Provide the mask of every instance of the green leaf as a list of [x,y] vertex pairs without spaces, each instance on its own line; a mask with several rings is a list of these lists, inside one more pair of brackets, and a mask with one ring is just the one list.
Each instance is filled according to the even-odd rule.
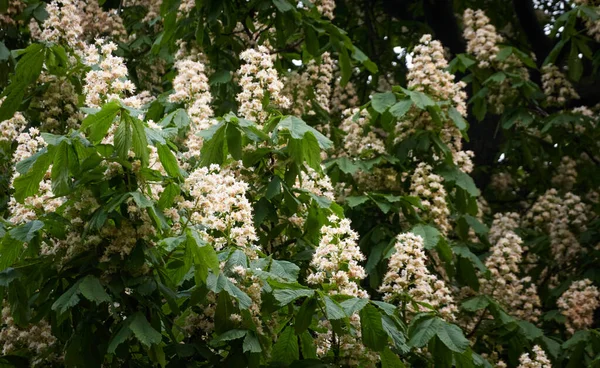
[[453,182],[459,187],[467,191],[471,196],[476,197],[480,195],[480,193],[473,180],[469,175],[463,172],[456,167],[446,167],[439,170],[439,174],[443,176],[446,181]]
[[91,142],[96,143],[100,142],[106,135],[110,127],[121,109],[120,105],[116,102],[109,102],[103,106],[101,110],[94,114],[88,115],[83,121],[80,128],[81,131],[89,131],[87,137]]
[[393,352],[387,347],[381,352],[380,356],[381,360],[381,367],[384,368],[404,368],[405,366],[397,355]]
[[434,106],[436,105],[433,99],[432,99],[426,94],[422,92],[417,91],[413,91],[406,89],[402,88],[403,92],[408,96],[409,96],[411,100],[418,108],[423,110],[430,106]]
[[527,321],[521,320],[517,322],[517,323],[521,332],[528,340],[532,341],[539,338],[543,336],[543,331],[536,326],[529,322]]
[[51,309],[55,311],[60,315],[64,313],[69,309],[73,307],[79,303],[80,299],[78,295],[79,293],[79,288],[80,280],[72,286],[55,301],[52,305]]
[[79,290],[84,297],[89,300],[99,304],[103,302],[110,302],[111,300],[110,296],[106,292],[97,278],[91,275],[87,275],[89,276],[84,277],[79,285]]
[[215,73],[211,75],[209,81],[210,85],[214,85],[223,84],[230,82],[232,79],[232,74],[230,71],[226,70],[220,70],[215,72]]
[[372,96],[371,100],[371,104],[374,110],[379,113],[383,113],[385,111],[390,107],[396,103],[396,97],[394,93],[390,92],[383,93],[377,93]]
[[75,154],[70,145],[67,141],[62,141],[58,146],[55,154],[51,173],[52,181],[52,191],[55,196],[62,196],[68,194],[70,190],[70,185],[71,181],[69,175],[69,167],[76,162],[78,163]]
[[234,330],[229,330],[221,334],[212,341],[212,344],[216,344],[220,342],[226,341],[230,341],[234,340],[239,339],[246,336],[248,331],[246,330],[236,329],[232,329]]
[[473,312],[486,308],[489,304],[490,303],[488,297],[484,295],[480,295],[469,299],[463,302],[461,305],[464,310],[471,312]]
[[110,340],[109,345],[107,351],[110,354],[114,354],[118,346],[130,338],[132,334],[132,332],[129,327],[132,320],[129,318],[122,323],[121,327],[117,333],[113,335],[112,339]]
[[149,347],[152,345],[160,343],[162,339],[162,335],[152,327],[142,312],[137,312],[131,317],[131,322],[129,325],[130,330],[132,331],[134,335],[144,346]]
[[369,302],[369,299],[359,298],[355,297],[350,299],[349,299],[342,302],[340,304],[348,316],[352,315],[358,312],[364,308]]
[[[317,355],[313,337],[308,331],[304,331],[300,336],[300,344],[302,352],[303,360],[301,361],[307,361],[307,359],[317,359]],[[323,368],[327,368],[327,366],[323,366]]]
[[21,242],[27,242],[31,241],[38,231],[44,227],[44,223],[39,220],[34,220],[27,223],[14,228],[9,231],[10,237]]
[[381,351],[387,346],[387,335],[382,326],[382,317],[378,309],[369,303],[364,308],[360,310],[361,328],[361,335],[363,343],[365,346],[370,348],[375,351]]
[[437,317],[428,317],[424,318],[414,318],[409,330],[410,340],[409,338],[408,344],[410,347],[414,347],[419,348],[427,345],[433,336],[435,336],[438,331],[443,328],[444,321]]
[[245,337],[243,343],[243,352],[258,353],[262,352],[262,348],[259,340],[255,333],[252,331],[248,331],[248,332]]
[[322,298],[324,302],[326,315],[329,320],[333,320],[342,319],[347,317],[343,309],[340,304],[332,299],[328,296],[322,294]]
[[115,133],[114,140],[114,145],[117,153],[120,159],[126,161],[129,157],[129,151],[132,145],[132,131],[130,119],[123,115],[122,115],[118,126]]
[[316,309],[318,302],[313,298],[307,298],[299,309],[295,317],[294,327],[297,335],[307,330],[312,322]]
[[15,190],[14,197],[18,202],[22,203],[25,198],[37,194],[39,190],[39,184],[44,177],[49,166],[53,159],[51,150],[49,151],[37,157],[38,158],[26,174],[18,176],[14,181],[14,186]]
[[161,163],[163,167],[169,176],[174,177],[181,177],[180,168],[179,170],[179,165],[175,156],[167,145],[157,144],[157,152]]
[[201,132],[200,135],[205,139],[201,151],[201,165],[206,166],[213,164],[221,164],[224,162],[226,155],[225,145],[226,133],[226,124],[220,122],[220,124],[213,126],[207,130]]
[[290,134],[293,139],[303,139],[306,133],[311,132],[317,140],[318,144],[321,149],[327,149],[332,146],[332,142],[326,137],[318,131],[308,125],[301,119],[297,117],[293,116],[287,116],[279,122],[274,131],[288,130]]
[[0,40],[0,62],[3,62],[9,59],[10,55],[10,50],[5,46],[4,42],[1,42]]
[[149,199],[141,193],[137,191],[128,193],[134,200],[134,201],[137,205],[140,208],[145,208],[152,207],[154,203],[153,201]]
[[286,0],[273,0],[273,3],[277,8],[280,12],[286,12],[294,9],[294,7]]
[[346,201],[347,201],[349,207],[353,208],[366,202],[370,199],[368,196],[349,196],[351,197],[346,197]]
[[191,230],[187,232],[188,244],[189,244],[188,248],[191,252],[197,272],[197,282],[202,283],[206,283],[209,268],[217,275],[219,272],[219,262],[217,254],[212,245],[205,242],[195,230]]
[[352,65],[345,46],[342,45],[339,49],[338,56],[338,60],[340,67],[340,69],[342,76],[340,83],[342,87],[346,86],[352,74]]
[[583,73],[583,65],[582,61],[579,57],[579,52],[575,42],[572,42],[571,45],[570,52],[568,60],[568,74],[570,79],[576,82],[579,81]]
[[466,131],[468,128],[468,123],[458,111],[455,107],[451,107],[449,110],[449,115],[452,120],[460,131]]
[[467,349],[469,345],[469,341],[464,336],[461,329],[456,325],[444,322],[441,328],[438,329],[436,334],[440,341],[445,345],[451,350],[458,353],[463,353]]
[[280,306],[284,306],[299,298],[304,297],[311,297],[314,293],[314,291],[310,289],[277,289],[272,292],[274,297],[278,302]]
[[395,117],[399,119],[403,117],[409,110],[413,103],[412,100],[401,100],[393,105],[389,110],[390,113]]
[[133,145],[133,150],[136,155],[140,160],[142,164],[142,167],[147,167],[149,162],[149,158],[148,143],[146,135],[144,123],[140,120],[134,117],[130,117],[131,121],[132,121],[133,131],[132,141]]
[[418,235],[422,237],[424,241],[424,245],[425,249],[434,249],[440,240],[441,234],[438,229],[430,225],[418,224],[411,229],[411,232],[416,235]]
[[240,130],[233,124],[228,124],[226,133],[227,137],[227,144],[228,150],[232,157],[236,160],[241,160],[242,156],[242,136]]
[[272,362],[280,362],[289,365],[294,361],[299,359],[299,350],[298,339],[294,332],[293,326],[287,326],[278,338],[277,341],[273,347],[272,354]]

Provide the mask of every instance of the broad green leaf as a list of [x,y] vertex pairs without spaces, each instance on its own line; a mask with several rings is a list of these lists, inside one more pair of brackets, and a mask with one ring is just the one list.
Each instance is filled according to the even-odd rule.
[[133,316],[129,317],[131,321],[129,325],[130,330],[132,331],[134,335],[144,346],[149,347],[152,345],[160,343],[162,339],[162,335],[152,327],[142,312],[136,312]]
[[131,120],[124,115],[121,115],[120,122],[116,130],[114,137],[114,143],[115,149],[118,155],[121,160],[128,160],[129,156],[129,152],[131,148],[132,144],[132,134]]
[[412,100],[401,100],[393,105],[389,110],[390,113],[395,117],[399,119],[403,118],[404,116],[409,110],[413,103]]
[[284,306],[299,298],[304,297],[309,297],[313,295],[314,291],[310,289],[277,289],[272,292],[274,297],[278,302],[280,306]]
[[467,191],[471,196],[476,197],[480,195],[479,189],[476,186],[472,178],[467,174],[463,172],[456,167],[445,167],[440,170],[439,174],[443,176],[446,181],[453,182],[459,187]]
[[295,316],[294,327],[297,335],[307,330],[312,322],[318,303],[314,298],[307,298],[299,309]]
[[398,356],[387,347],[380,353],[381,363],[381,367],[384,368],[404,368],[405,366]]
[[315,129],[306,124],[303,120],[297,117],[293,116],[287,116],[279,122],[275,129],[276,131],[287,130],[290,134],[293,139],[303,139],[308,132],[312,133],[317,140],[318,144],[321,149],[327,149],[331,147],[332,143],[328,138]]
[[79,290],[79,285],[81,280],[73,285],[55,301],[52,305],[51,309],[55,311],[60,315],[64,313],[69,309],[73,307],[79,303],[80,299],[78,295],[80,291]]
[[287,326],[278,338],[273,348],[272,353],[272,362],[279,362],[288,365],[294,361],[299,359],[299,350],[298,339],[296,335],[292,326]]
[[148,143],[146,135],[144,123],[140,120],[134,117],[130,117],[132,124],[133,129],[132,142],[133,146],[133,150],[137,158],[139,158],[142,164],[142,167],[147,167],[149,162],[149,158]]
[[[433,336],[435,336],[438,331],[443,328],[444,321],[437,317],[433,317],[429,318],[421,318],[416,320],[417,323],[411,324],[409,332],[410,334],[410,338],[408,342],[408,346],[419,348],[427,345]],[[415,320],[413,318],[413,323]]]
[[411,229],[411,232],[416,235],[418,235],[422,237],[424,241],[424,245],[425,249],[435,249],[436,245],[437,245],[441,238],[441,234],[438,229],[430,225],[418,224]]
[[67,141],[63,141],[57,146],[51,171],[52,185],[52,191],[55,196],[62,196],[68,194],[70,190],[71,179],[69,175],[69,168],[77,159],[71,146]]
[[260,344],[260,342],[256,334],[252,331],[248,331],[244,339],[243,344],[243,352],[258,353],[262,352],[262,348]]
[[132,334],[132,332],[129,326],[132,320],[128,317],[121,325],[121,327],[117,333],[113,335],[109,343],[107,351],[110,354],[114,354],[118,346],[130,338]]
[[9,233],[10,237],[21,242],[27,242],[31,241],[38,231],[44,227],[44,223],[39,220],[34,220],[27,223],[18,226],[10,230]]
[[441,328],[438,329],[436,333],[437,337],[451,350],[458,353],[463,353],[467,349],[469,345],[469,341],[464,336],[461,329],[456,325],[444,322]]
[[286,0],[271,0],[273,1],[273,3],[280,12],[286,12],[294,9],[294,7]]
[[174,177],[181,177],[180,168],[179,170],[179,165],[175,156],[167,145],[157,144],[157,152],[161,163],[163,167],[169,176]]
[[101,110],[94,114],[88,115],[83,121],[80,128],[81,131],[89,131],[87,138],[94,143],[100,142],[106,135],[110,127],[119,113],[121,109],[120,105],[116,102],[109,102],[103,106]]
[[225,161],[226,151],[225,143],[226,135],[226,124],[222,123],[216,125],[205,131],[200,132],[200,135],[205,139],[201,151],[201,164],[204,166],[208,166],[211,164],[221,164]]
[[348,316],[352,315],[360,311],[369,303],[369,299],[359,298],[356,297],[349,299],[342,302],[340,304]]
[[335,320],[342,319],[347,317],[343,309],[340,304],[329,297],[330,296],[323,295],[322,298],[324,302],[325,306],[325,311],[326,315],[329,320]]
[[367,347],[375,351],[381,351],[387,346],[387,335],[382,326],[382,317],[378,309],[369,303],[361,309],[359,314],[361,321],[361,336],[363,344]]
[[462,302],[461,307],[465,310],[470,312],[474,312],[485,308],[489,305],[489,300],[487,296],[483,295],[479,295]]
[[84,277],[79,285],[79,290],[84,297],[89,300],[99,304],[103,302],[110,302],[111,300],[110,296],[106,292],[102,286],[99,280],[93,276],[89,275]]
[[382,113],[396,103],[396,97],[394,93],[390,92],[386,92],[384,93],[377,93],[372,96],[371,100],[371,104],[374,110],[378,112],[378,113]]
[[238,339],[245,337],[248,331],[246,330],[236,329],[232,329],[234,330],[229,330],[221,334],[212,341],[212,344],[216,344],[225,341],[230,341]]
[[22,203],[25,198],[37,194],[39,190],[39,185],[51,163],[53,159],[53,151],[48,151],[38,157],[38,158],[27,173],[19,176],[14,180],[14,184],[15,191],[14,196],[17,201]]
[[464,118],[458,111],[455,107],[451,107],[448,113],[450,117],[460,131],[464,131],[468,129],[468,124],[466,120]]

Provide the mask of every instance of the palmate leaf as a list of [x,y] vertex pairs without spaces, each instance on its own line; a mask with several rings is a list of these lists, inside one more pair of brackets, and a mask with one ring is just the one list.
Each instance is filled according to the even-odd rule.
[[280,362],[289,365],[294,361],[299,359],[299,349],[298,338],[296,335],[292,326],[287,326],[278,338],[277,341],[273,347],[272,356],[272,362]]
[[381,351],[387,346],[387,335],[382,325],[382,317],[378,309],[372,305],[369,304],[360,310],[361,328],[361,335],[364,345],[376,351]]
[[50,147],[45,153],[41,154],[31,166],[28,172],[17,177],[13,183],[15,190],[14,196],[17,201],[22,203],[25,198],[36,194],[39,190],[39,184],[44,177],[46,172],[53,160],[54,152],[53,147]]
[[94,143],[100,142],[106,135],[110,127],[121,110],[121,106],[116,102],[110,102],[102,106],[101,110],[93,114],[89,114],[83,121],[81,125],[81,131],[88,132],[87,138]]

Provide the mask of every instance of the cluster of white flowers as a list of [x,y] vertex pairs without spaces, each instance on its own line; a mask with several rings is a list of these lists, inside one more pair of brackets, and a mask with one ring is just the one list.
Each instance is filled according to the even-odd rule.
[[14,26],[18,24],[22,24],[23,22],[22,20],[18,20],[18,15],[25,9],[27,5],[24,1],[20,0],[8,0],[7,5],[2,14],[0,14],[0,26]]
[[537,200],[526,214],[524,220],[525,226],[530,227],[532,226],[539,230],[543,230],[548,231],[554,220],[562,218],[567,219],[570,225],[575,229],[579,231],[585,231],[588,218],[587,214],[588,210],[587,206],[582,202],[580,197],[570,192],[561,197],[556,189],[553,188],[546,191],[543,195],[539,196]]
[[[51,167],[49,167],[39,185],[39,194],[25,198],[24,202],[19,204],[13,196],[9,200],[8,207],[10,214],[9,221],[14,224],[20,224],[37,219],[39,214],[52,212],[56,211],[64,202],[64,198],[56,198],[52,191],[51,178]],[[30,128],[28,132],[21,133],[16,139],[18,145],[12,159],[13,165],[32,156],[48,145],[41,136],[39,130],[35,128]],[[16,178],[20,176],[19,172],[15,171],[11,181],[11,187],[14,187],[13,183]]]
[[505,171],[502,171],[491,174],[489,186],[500,193],[506,193],[514,189],[516,185],[516,183],[511,173]]
[[[321,55],[321,62],[317,63],[314,59],[308,63],[306,72],[309,78],[310,82],[314,89],[315,99],[324,110],[328,112],[330,111],[331,83],[333,79],[334,66],[334,62],[329,52],[326,52]],[[309,114],[314,114],[314,111],[309,111]]]
[[556,171],[551,181],[553,185],[560,189],[567,191],[571,190],[577,181],[577,162],[569,156],[563,156],[559,165],[557,166]]
[[[0,121],[0,141],[12,141],[16,139],[19,135],[26,127],[28,123],[22,113],[16,112],[13,117],[9,119],[4,121]],[[5,101],[5,97],[0,98],[0,105]]]
[[497,44],[503,42],[503,38],[497,32],[495,27],[490,23],[490,19],[486,16],[483,10],[475,10],[468,8],[464,12],[463,16],[464,28],[463,35],[467,41],[467,52],[476,56],[480,67],[487,68],[491,66],[491,62],[495,60],[499,50]]
[[383,293],[383,300],[392,303],[398,302],[401,309],[405,308],[412,313],[416,313],[429,310],[426,306],[419,305],[415,311],[414,302],[423,303],[430,305],[440,313],[445,319],[453,320],[457,309],[450,291],[443,280],[431,273],[427,268],[427,257],[424,251],[424,242],[422,237],[411,233],[398,234],[394,248],[396,252],[389,258],[388,271],[385,275],[379,292]]
[[410,195],[420,197],[423,210],[418,210],[424,220],[430,220],[434,222],[444,234],[448,233],[451,229],[451,225],[449,220],[450,212],[447,205],[446,198],[447,194],[443,184],[443,177],[432,173],[432,166],[422,162],[418,164],[411,178]]
[[317,355],[322,357],[328,353],[333,343],[335,343],[339,349],[338,353],[340,366],[345,367],[353,367],[376,368],[380,358],[378,353],[372,351],[363,344],[361,339],[362,335],[360,321],[360,317],[358,313],[353,313],[349,318],[350,326],[350,330],[343,334],[335,336],[337,341],[334,340],[331,323],[327,320],[320,320],[317,327],[328,332],[316,333],[315,343]]
[[262,45],[254,49],[250,49],[246,50],[240,54],[240,59],[245,62],[241,66],[238,72],[240,78],[239,83],[242,89],[236,98],[239,104],[239,114],[244,118],[255,121],[260,125],[266,121],[268,114],[263,107],[263,101],[267,95],[270,103],[281,108],[285,108],[289,107],[290,103],[289,99],[282,93],[283,88],[283,84],[279,79],[278,73],[274,66],[272,57],[268,48]]
[[218,250],[229,244],[239,247],[252,259],[257,257],[256,247],[253,243],[257,238],[253,223],[252,207],[245,195],[248,188],[248,184],[238,179],[232,174],[222,169],[217,165],[211,165],[210,168],[203,167],[194,171],[186,178],[183,188],[189,193],[190,199],[182,200],[178,202],[179,209],[187,211],[187,216],[191,224],[207,228],[203,232],[207,240]]
[[92,69],[86,74],[83,92],[86,98],[85,102],[88,107],[98,107],[107,102],[114,100],[124,100],[123,97],[127,94],[132,94],[135,90],[135,86],[128,78],[128,70],[122,58],[112,54],[117,49],[117,45],[112,42],[106,42],[99,38],[94,45],[88,45],[85,50],[84,64],[91,66],[99,66],[96,70]]
[[496,213],[492,222],[488,236],[489,242],[493,244],[497,243],[506,233],[510,232],[514,232],[519,226],[520,222],[520,217],[518,213],[512,212],[506,213]]
[[520,365],[516,368],[552,368],[552,365],[550,361],[547,357],[545,352],[539,345],[535,345],[532,350],[535,357],[532,359],[529,354],[530,353],[525,353],[520,356],[519,361]]
[[490,249],[491,253],[484,263],[491,273],[490,278],[479,277],[480,291],[485,294],[491,295],[507,308],[516,317],[534,322],[539,318],[541,304],[535,284],[531,283],[531,277],[518,278],[522,261],[523,252],[522,245],[522,239],[509,228],[515,226],[513,222],[517,217],[513,214],[508,214],[500,218],[495,223],[498,228],[492,230],[496,237],[502,234]]
[[139,6],[145,8],[147,12],[141,22],[146,23],[150,22],[160,17],[160,8],[163,0],[126,0],[122,2],[124,7],[130,7]]
[[[464,118],[467,114],[466,101],[467,96],[464,90],[466,85],[463,81],[455,82],[455,76],[447,71],[448,64],[444,54],[443,46],[438,40],[432,40],[431,35],[424,35],[414,49],[413,64],[407,75],[408,88],[429,94],[437,101],[449,101],[450,103],[442,106],[443,115],[448,116],[449,108],[454,107]],[[462,136],[455,124],[449,117],[445,119],[441,128],[434,121],[433,117],[427,112],[412,106],[403,119],[396,124],[396,135],[395,142],[401,141],[413,134],[418,130],[427,130],[439,132],[441,140],[451,148],[454,161],[464,172],[470,172],[473,167],[472,161],[473,153],[469,151],[462,151]]]
[[335,0],[313,0],[312,2],[316,7],[319,13],[323,15],[323,16],[332,20],[334,19],[334,12],[336,5]]
[[[527,70],[521,61],[514,54],[503,60],[498,60],[497,57],[499,50],[498,44],[504,42],[503,37],[498,34],[495,27],[490,23],[490,19],[486,16],[484,10],[478,10],[466,9],[463,15],[464,28],[463,35],[467,42],[467,52],[474,55],[478,61],[479,68],[493,68],[498,70],[507,71],[517,74],[523,79],[529,79],[529,75]],[[516,95],[512,87],[509,78],[505,78],[502,82],[488,85],[489,90],[487,95],[488,105],[491,111],[495,113],[502,113],[504,110],[504,102]]]
[[210,119],[213,115],[213,111],[210,105],[212,100],[210,92],[210,87],[205,72],[205,67],[203,63],[197,61],[187,60],[180,60],[175,63],[175,68],[179,71],[173,82],[173,87],[174,93],[169,96],[169,102],[184,103],[188,110],[188,114],[197,131],[207,129],[210,125]]
[[216,310],[216,293],[209,291],[202,302],[202,304],[199,309],[190,311],[190,312],[185,319],[184,329],[189,335],[195,334],[199,335],[203,340],[207,340],[214,330],[214,318]]
[[360,287],[358,283],[367,276],[364,268],[358,263],[365,259],[357,244],[358,234],[351,228],[349,219],[341,219],[335,215],[331,215],[328,219],[331,225],[324,225],[321,229],[321,240],[313,256],[310,264],[313,269],[307,278],[308,283],[314,285],[328,284],[327,289],[329,293],[346,295],[364,298],[368,298],[367,292]]
[[296,116],[301,116],[305,113],[306,109],[310,107],[310,101],[308,101],[309,94],[310,82],[306,74],[297,71],[293,71],[284,76],[284,88],[282,92],[290,101],[289,112]]
[[341,112],[345,110],[359,106],[360,102],[356,89],[354,85],[351,81],[347,83],[343,88],[341,85],[341,78],[339,75],[339,68],[337,64],[338,63],[334,63],[334,75],[336,75],[335,82],[333,86],[333,91],[331,101],[331,112]]
[[180,3],[178,10],[177,17],[178,20],[182,19],[187,17],[195,7],[195,0],[182,0]]
[[375,167],[370,171],[357,171],[353,176],[354,179],[357,185],[357,189],[362,192],[367,191],[392,191],[397,192],[401,190],[400,182],[398,179],[398,173],[393,167]]
[[42,24],[42,29],[39,28],[35,20],[31,19],[30,28],[34,39],[57,43],[66,43],[72,48],[77,49],[81,49],[82,45],[84,29],[82,25],[82,8],[85,4],[79,0],[55,0],[46,6],[46,10],[48,13],[48,17]]
[[78,108],[78,96],[74,86],[67,78],[41,74],[40,81],[47,83],[48,87],[41,97],[35,100],[35,105],[40,111],[39,119],[41,123],[40,127],[43,131],[59,133],[65,131],[69,128],[77,129],[85,116]]
[[543,90],[546,96],[546,100],[549,105],[558,106],[563,106],[568,101],[572,99],[578,99],[579,96],[571,84],[557,66],[552,64],[548,64],[542,67],[542,82]]
[[567,317],[566,325],[567,331],[572,334],[576,331],[590,327],[594,321],[594,312],[600,304],[600,293],[595,285],[593,285],[591,280],[587,279],[583,279],[572,283],[568,290],[563,293],[557,302],[558,307],[561,313]]
[[0,325],[0,353],[3,355],[10,355],[24,349],[33,356],[30,366],[39,366],[58,362],[63,359],[56,354],[48,352],[57,342],[56,337],[52,335],[51,327],[49,323],[43,320],[35,324],[31,324],[24,328],[20,328],[15,322],[10,312],[10,307],[6,304],[2,307]]
[[369,130],[371,118],[369,112],[365,109],[354,108],[345,110],[342,113],[343,118],[339,128],[346,133],[343,143],[343,150],[342,155],[347,155],[352,157],[365,156],[371,156],[375,153],[381,154],[385,152],[385,144],[382,138],[377,135],[373,130]]
[[103,10],[98,1],[90,0],[85,0],[85,8],[83,9],[82,20],[82,24],[85,36],[87,40],[92,40],[99,37],[108,37],[116,41],[126,41],[127,37],[127,32],[117,9],[112,9],[108,11]]

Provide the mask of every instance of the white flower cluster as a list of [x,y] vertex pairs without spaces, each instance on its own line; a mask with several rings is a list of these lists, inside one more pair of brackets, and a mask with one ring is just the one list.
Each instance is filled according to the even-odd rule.
[[331,215],[328,219],[331,224],[321,227],[321,240],[313,255],[310,265],[313,269],[307,278],[308,283],[313,285],[328,284],[327,289],[330,294],[340,294],[363,298],[368,298],[367,292],[360,287],[358,283],[367,276],[364,268],[358,263],[365,259],[357,244],[358,234],[351,228],[349,219],[341,219],[335,215]]
[[61,359],[55,354],[50,353],[49,350],[57,343],[57,339],[52,334],[51,327],[49,323],[43,320],[35,324],[31,324],[25,328],[19,328],[10,313],[10,306],[4,305],[1,312],[0,329],[0,353],[3,355],[10,355],[24,349],[33,356],[31,363],[34,367],[41,363],[45,366],[49,363],[57,361]]
[[211,165],[210,168],[203,167],[192,172],[186,179],[183,187],[190,195],[190,200],[181,200],[178,204],[179,208],[186,211],[191,224],[207,228],[203,232],[207,240],[218,250],[229,244],[239,247],[252,259],[257,258],[256,247],[253,243],[257,238],[253,223],[252,207],[245,195],[249,184],[237,179],[233,174],[221,169],[218,165]]
[[487,68],[491,66],[491,62],[495,60],[499,50],[497,44],[503,42],[503,38],[497,32],[495,27],[490,23],[490,19],[486,16],[483,10],[475,10],[468,8],[464,12],[463,16],[464,28],[464,37],[467,41],[467,52],[476,56],[481,68]]
[[87,40],[92,40],[99,37],[107,37],[117,41],[126,41],[127,37],[127,32],[117,9],[112,9],[108,11],[103,10],[98,1],[90,0],[85,0],[85,8],[82,15],[82,24],[85,36]]
[[556,171],[551,181],[553,185],[560,189],[567,191],[571,190],[577,181],[577,162],[573,159],[568,156],[563,156],[559,165],[557,166]]
[[511,173],[505,171],[502,171],[491,174],[489,186],[500,193],[506,193],[514,189],[516,185],[516,182],[511,174]]
[[354,108],[345,110],[342,113],[343,118],[339,128],[346,133],[343,142],[343,147],[344,151],[341,155],[347,155],[352,157],[365,156],[373,156],[373,154],[381,154],[385,153],[385,142],[373,130],[369,130],[371,118],[369,112],[365,109]]
[[430,220],[434,222],[444,234],[448,233],[451,229],[451,225],[449,221],[450,212],[447,205],[446,198],[447,194],[443,184],[443,177],[432,173],[432,166],[422,162],[418,164],[411,178],[410,195],[419,197],[424,210],[418,210],[424,220]]
[[572,85],[558,67],[552,64],[547,64],[542,67],[542,82],[543,90],[546,96],[546,100],[549,105],[556,106],[563,106],[568,101],[572,99],[578,99],[579,95],[575,90]]
[[412,313],[428,311],[427,307],[421,305],[415,310],[413,301],[417,303],[424,303],[430,305],[440,313],[444,318],[452,321],[457,310],[451,293],[444,281],[433,274],[426,268],[427,257],[424,251],[424,242],[422,237],[411,233],[398,234],[394,247],[395,251],[389,259],[388,270],[378,291],[384,294],[383,300],[392,303],[398,302],[401,309],[405,308]]
[[519,226],[520,220],[520,215],[514,212],[509,212],[507,213],[496,213],[492,222],[488,236],[489,242],[493,244],[497,243],[506,233],[510,232],[514,232]]
[[81,49],[82,45],[84,29],[82,25],[82,8],[85,4],[79,0],[55,0],[46,6],[46,10],[48,13],[48,17],[42,24],[42,30],[39,29],[36,22],[32,19],[30,26],[33,38],[44,41],[58,43],[65,43],[74,49]]
[[525,353],[520,356],[519,361],[520,365],[516,368],[552,368],[552,365],[550,361],[547,357],[545,352],[539,345],[535,345],[532,350],[535,357],[532,359],[529,354],[530,353]]
[[39,119],[41,123],[41,129],[48,132],[65,132],[70,128],[77,129],[84,117],[83,113],[78,108],[78,95],[73,84],[65,77],[59,77],[41,74],[40,79],[47,83],[48,87],[41,97],[35,101],[36,107],[40,109]]
[[333,86],[333,91],[331,101],[331,112],[341,112],[345,110],[357,107],[360,103],[356,89],[352,82],[348,82],[343,88],[340,83],[341,79],[339,75],[339,68],[335,62],[334,65],[334,74],[336,75],[335,82]]
[[334,19],[334,12],[336,5],[335,0],[313,0],[312,2],[316,7],[319,13],[323,15],[323,16],[332,20]]
[[[454,107],[464,118],[467,114],[466,101],[467,96],[464,90],[466,85],[463,81],[455,82],[455,76],[447,71],[448,64],[444,54],[443,46],[438,40],[432,40],[431,35],[424,35],[414,49],[413,64],[407,75],[408,88],[429,94],[437,101],[449,101],[450,103],[442,106],[442,113],[447,116],[450,107]],[[441,140],[451,148],[454,161],[464,172],[470,172],[473,167],[471,160],[473,153],[469,151],[462,152],[462,134],[450,118],[445,119],[441,128],[435,123],[433,118],[429,113],[412,106],[403,119],[397,123],[395,143],[401,141],[413,134],[418,130],[426,130],[439,132]]]
[[283,87],[283,83],[279,80],[278,73],[274,66],[272,57],[268,48],[262,45],[254,49],[250,49],[246,50],[240,54],[240,59],[244,62],[238,71],[240,78],[239,82],[242,90],[236,97],[239,104],[239,114],[244,118],[255,121],[259,126],[266,121],[268,114],[263,107],[263,101],[267,95],[269,102],[281,108],[285,108],[289,107],[290,103],[289,99],[282,93]]
[[105,103],[114,100],[118,101],[123,100],[125,103],[124,95],[131,94],[135,91],[135,86],[128,78],[128,70],[122,58],[112,54],[117,49],[117,45],[112,42],[106,42],[99,38],[94,45],[90,45],[86,47],[83,61],[86,65],[93,66],[97,65],[98,69],[93,69],[86,73],[83,92],[86,98],[85,102],[88,107],[99,107]]
[[[15,140],[26,127],[28,123],[24,116],[20,112],[16,112],[13,117],[9,119],[4,121],[0,121],[0,141],[8,141],[10,142]],[[0,105],[5,101],[5,97],[0,98]]]
[[358,313],[353,313],[349,318],[350,326],[350,330],[343,334],[336,336],[337,341],[334,341],[333,329],[330,322],[326,320],[319,321],[318,327],[328,332],[316,333],[315,343],[317,355],[323,357],[330,351],[333,341],[339,348],[338,354],[339,356],[339,363],[341,367],[353,367],[376,368],[377,363],[380,359],[379,354],[366,347],[362,342],[361,321]]
[[[318,65],[314,59],[308,63],[306,72],[310,80],[309,84],[313,86],[314,90],[315,99],[324,110],[328,112],[330,111],[331,83],[333,79],[334,62],[329,52],[326,52],[321,55],[321,61]],[[314,111],[309,111],[308,114],[314,114]]]
[[593,285],[591,280],[587,279],[583,279],[572,283],[568,290],[563,293],[557,302],[558,307],[561,313],[567,317],[566,325],[567,331],[572,334],[579,330],[588,328],[594,323],[594,312],[600,304],[600,293],[597,287]]
[[[467,48],[467,52],[474,55],[478,61],[479,68],[492,68],[503,71],[508,71],[519,75],[522,79],[529,80],[529,74],[521,61],[514,54],[503,60],[498,60],[497,57],[499,50],[498,44],[503,42],[503,37],[498,34],[495,27],[490,23],[490,19],[486,16],[484,10],[478,10],[466,9],[463,15],[463,21],[465,26],[463,34],[465,39],[468,41]],[[487,95],[488,105],[491,111],[498,114],[503,112],[505,107],[504,104],[507,100],[515,96],[516,92],[512,87],[509,78],[505,78],[502,82],[488,85],[489,90]]]
[[210,93],[210,87],[205,72],[205,67],[202,62],[187,60],[180,60],[175,63],[175,68],[179,71],[173,82],[174,93],[169,96],[169,102],[183,103],[186,105],[190,118],[195,127],[196,131],[207,129],[210,125],[210,119],[213,115],[213,111],[210,105],[212,101],[212,97]]
[[[495,225],[507,228],[502,235],[492,246],[490,256],[486,259],[485,264],[491,274],[489,279],[480,276],[480,292],[492,296],[502,304],[516,317],[536,322],[540,314],[540,309],[541,304],[535,284],[531,283],[531,277],[518,278],[523,252],[521,238],[508,228],[513,226],[514,215],[509,214],[503,218],[499,218]],[[493,234],[500,234],[502,229],[493,229]]]
[[146,23],[150,22],[160,17],[160,8],[163,0],[126,0],[122,2],[124,7],[128,7],[139,6],[145,8],[147,12],[141,22]]
[[23,22],[22,20],[18,20],[18,15],[25,9],[27,5],[24,1],[20,0],[8,0],[7,5],[2,14],[0,14],[0,26],[14,26],[18,24],[22,24]]

